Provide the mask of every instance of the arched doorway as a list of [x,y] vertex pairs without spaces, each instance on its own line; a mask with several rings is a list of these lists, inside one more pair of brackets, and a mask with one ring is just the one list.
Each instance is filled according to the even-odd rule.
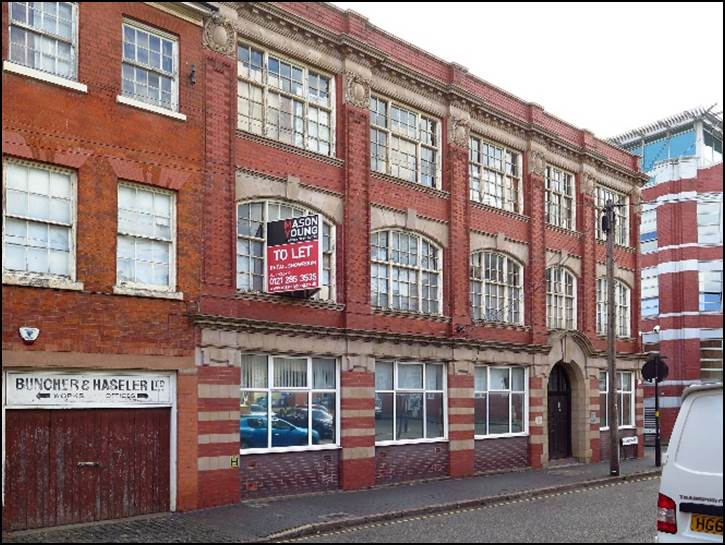
[[549,460],[571,457],[571,386],[564,367],[561,363],[557,363],[552,370],[548,384],[548,428]]

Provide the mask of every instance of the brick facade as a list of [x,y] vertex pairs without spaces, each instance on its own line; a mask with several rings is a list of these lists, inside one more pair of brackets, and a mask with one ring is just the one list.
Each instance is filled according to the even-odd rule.
[[481,473],[511,470],[529,467],[529,461],[528,452],[529,442],[527,437],[516,437],[514,438],[491,440],[477,440],[475,444],[475,473]]
[[[679,200],[668,200],[657,208],[657,245],[663,250],[642,255],[641,269],[687,262],[700,264],[719,260],[722,269],[722,245],[698,245],[698,196],[705,194],[722,194],[723,182],[723,168],[721,164],[697,170],[695,176],[660,183],[643,191],[643,198],[648,201],[671,198],[672,195],[685,195]],[[657,324],[664,331],[722,330],[722,312],[700,312],[700,300],[695,295],[700,292],[699,271],[690,266],[680,271],[661,273],[659,277],[659,315],[642,319],[641,330],[650,333]],[[658,388],[662,399],[660,424],[661,436],[665,443],[669,440],[679,409],[679,399],[687,385],[701,380],[701,342],[699,336],[695,338],[652,338],[653,344],[666,359],[669,373],[665,383]],[[645,392],[650,407],[654,407],[654,386],[646,385]]]
[[425,479],[444,477],[448,475],[449,457],[449,446],[445,443],[426,444],[380,447],[376,448],[376,484],[387,484]]
[[[198,508],[197,451],[197,380],[194,362],[194,328],[188,318],[189,304],[199,299],[202,232],[196,226],[202,211],[198,197],[202,192],[203,129],[203,84],[192,85],[188,77],[191,66],[202,66],[202,26],[141,3],[111,3],[98,7],[85,3],[78,8],[78,82],[87,86],[87,93],[12,72],[6,67],[9,56],[9,2],[2,5],[3,96],[3,172],[7,161],[20,161],[67,169],[75,176],[75,277],[81,288],[74,290],[32,287],[7,281],[3,270],[3,370],[39,370],[61,372],[171,372],[176,375],[176,441],[175,510]],[[176,204],[176,292],[184,295],[174,300],[116,294],[117,189],[122,180],[173,192]],[[122,21],[131,20],[173,34],[179,42],[179,108],[186,122],[145,111],[116,101],[121,89]],[[40,329],[37,342],[25,345],[17,331],[23,325]]]
[[[477,472],[548,465],[547,386],[552,367],[561,361],[571,379],[577,417],[572,436],[574,455],[583,461],[596,460],[601,450],[598,428],[590,424],[590,410],[598,420],[598,372],[605,367],[606,338],[596,335],[595,283],[605,259],[605,246],[594,239],[591,179],[637,197],[641,181],[636,158],[471,75],[459,65],[445,63],[369,24],[363,17],[325,3],[214,3],[220,18],[192,14],[180,4],[162,10],[144,4],[80,5],[80,81],[88,85],[87,95],[3,71],[3,155],[69,167],[78,174],[78,278],[85,286],[80,292],[3,285],[3,354],[6,365],[21,367],[166,369],[177,373],[178,444],[176,509],[183,510],[233,503],[245,498],[336,489],[353,489],[423,478],[464,477]],[[241,354],[335,357],[339,368],[339,449],[239,454]],[[237,203],[254,200],[287,203],[319,212],[335,227],[334,300],[310,301],[237,290]],[[236,43],[251,43],[330,76],[335,90],[334,155],[325,156],[238,129]],[[184,301],[115,295],[116,186],[121,179],[174,190],[177,198],[177,282]],[[447,435],[442,441],[376,447],[375,365],[378,360],[445,364]],[[400,229],[422,235],[441,249],[441,314],[432,316],[371,307],[370,232],[381,229]],[[180,55],[180,112],[188,117],[185,122],[118,104],[122,17],[130,17],[178,36]],[[370,93],[410,106],[439,121],[440,186],[436,190],[370,170]],[[474,440],[474,369],[480,364],[524,367],[528,372],[526,436]],[[472,320],[469,290],[469,258],[474,251],[493,251],[515,258],[523,268],[523,324],[517,325]],[[468,134],[510,146],[521,154],[522,213],[509,212],[469,200]],[[547,328],[546,268],[561,263],[577,276],[577,331],[552,331]],[[545,219],[546,163],[574,174],[577,223],[573,232],[548,226]],[[639,284],[638,233],[633,227],[630,245],[616,248],[617,275],[631,287],[635,302]],[[631,336],[617,341],[618,366],[634,371],[639,366],[639,341],[634,328]],[[26,323],[42,329],[40,342],[23,346],[16,329]],[[3,57],[7,59],[7,6],[3,6]],[[632,305],[631,323],[639,322],[639,306]],[[629,224],[639,223],[633,206]]]

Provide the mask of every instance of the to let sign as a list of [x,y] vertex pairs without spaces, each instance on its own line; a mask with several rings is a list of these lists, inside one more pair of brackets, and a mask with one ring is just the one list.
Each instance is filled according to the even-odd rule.
[[271,222],[267,222],[266,262],[265,291],[269,293],[281,293],[317,289],[321,287],[322,267],[322,219],[320,215],[311,215]]

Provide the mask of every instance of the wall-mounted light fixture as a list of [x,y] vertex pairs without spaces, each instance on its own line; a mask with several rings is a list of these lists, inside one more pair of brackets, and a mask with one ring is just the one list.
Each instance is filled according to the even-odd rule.
[[192,65],[190,74],[189,75],[189,80],[191,85],[195,85],[196,83],[196,69],[195,65]]

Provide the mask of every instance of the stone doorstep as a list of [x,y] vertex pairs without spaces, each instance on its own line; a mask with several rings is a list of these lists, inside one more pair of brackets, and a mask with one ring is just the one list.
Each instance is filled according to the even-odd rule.
[[608,484],[631,482],[643,480],[661,475],[661,468],[632,474],[609,477],[507,494],[498,495],[415,508],[404,510],[338,519],[333,521],[307,524],[266,536],[267,537],[254,540],[260,543],[271,543],[333,531],[341,529],[408,517],[458,511],[464,509],[480,507],[491,507],[509,502],[527,499],[533,499],[553,494],[559,494],[571,491],[588,489]]

